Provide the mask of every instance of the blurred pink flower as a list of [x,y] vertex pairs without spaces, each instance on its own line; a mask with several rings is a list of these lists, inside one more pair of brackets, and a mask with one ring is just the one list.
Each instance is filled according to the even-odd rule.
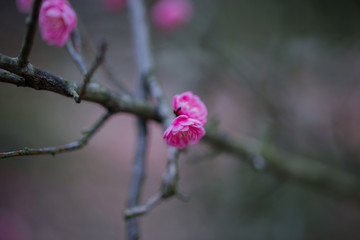
[[175,30],[181,27],[187,23],[191,18],[193,14],[193,7],[192,3],[188,0],[159,0],[153,7],[151,11],[151,19],[154,25],[158,28],[162,30],[169,31]]
[[127,0],[102,0],[104,6],[107,11],[112,12],[118,11],[121,10],[126,7]]
[[198,96],[193,94],[190,90],[181,94],[177,95],[174,96],[173,101],[173,106],[175,111],[180,108],[181,108],[177,113],[177,115],[185,115],[191,118],[198,120],[203,125],[205,125],[207,121],[207,109],[205,105]]
[[166,139],[168,145],[173,146],[180,149],[185,148],[188,144],[193,145],[198,143],[201,138],[205,135],[205,130],[200,122],[196,120],[184,115],[179,115],[181,116],[176,117],[170,126],[166,129],[162,138]]
[[25,13],[30,13],[32,8],[33,0],[16,0],[17,6],[18,10]]
[[76,14],[69,3],[65,0],[47,0],[42,3],[40,11],[39,19],[40,31],[42,37],[44,41],[51,45],[55,45],[61,47],[65,45],[69,38],[71,33],[75,27],[77,23],[77,19]]

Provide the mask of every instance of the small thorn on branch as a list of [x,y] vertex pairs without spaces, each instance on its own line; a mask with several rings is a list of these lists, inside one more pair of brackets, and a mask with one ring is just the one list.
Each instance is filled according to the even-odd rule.
[[77,99],[77,103],[80,103],[85,93],[86,88],[90,81],[90,80],[99,66],[104,62],[106,50],[107,50],[107,44],[104,42],[102,42],[99,49],[98,53],[95,59],[88,72],[85,74],[82,87],[80,91],[79,98]]

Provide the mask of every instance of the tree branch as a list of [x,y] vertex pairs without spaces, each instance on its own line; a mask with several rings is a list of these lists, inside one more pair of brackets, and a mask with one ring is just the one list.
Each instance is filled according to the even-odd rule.
[[0,82],[3,82],[17,85],[18,86],[23,86],[25,83],[25,79],[22,77],[15,74],[14,74],[2,69],[0,69]]
[[127,220],[129,220],[133,218],[141,216],[145,214],[149,211],[155,206],[161,202],[162,198],[161,193],[159,192],[150,197],[144,205],[136,206],[129,208],[124,211],[124,218]]
[[[79,17],[78,22],[79,27],[81,30],[81,32],[84,37],[81,39],[78,29],[74,33],[75,36],[73,38],[74,42],[84,42],[84,45],[88,50],[91,54],[96,54],[96,48],[91,40],[91,39],[87,31],[86,32],[86,27],[83,23]],[[106,58],[100,67],[101,69],[105,74],[108,80],[112,83],[118,88],[125,93],[131,96],[132,94],[128,89],[118,78],[112,71],[110,67],[107,63]]]
[[360,178],[351,172],[340,168],[323,163],[319,161],[313,160],[287,153],[277,149],[272,145],[268,144],[262,145],[257,141],[253,139],[240,140],[231,138],[212,129],[207,129],[207,132],[203,140],[215,148],[223,151],[241,159],[252,165],[256,164],[259,159],[264,162],[260,164],[265,171],[271,172],[277,176],[283,178],[293,179],[299,183],[307,185],[318,190],[323,191],[328,194],[352,198],[360,200]]
[[167,170],[164,174],[160,191],[159,191],[149,198],[145,204],[143,205],[128,208],[124,211],[124,215],[125,219],[129,219],[147,214],[150,210],[162,201],[174,196],[179,196],[179,198],[183,200],[187,200],[183,194],[179,193],[177,188],[178,184],[179,175],[178,164],[179,151],[175,148],[170,148],[169,154]]
[[[203,140],[216,148],[234,155],[242,159],[248,159],[249,164],[253,165],[254,156],[262,156],[266,164],[266,169],[280,175],[295,179],[299,182],[303,182],[311,185],[313,182],[316,187],[324,189],[328,192],[345,196],[360,198],[359,193],[360,180],[352,174],[345,170],[340,170],[322,163],[284,153],[278,150],[272,150],[269,148],[260,155],[260,144],[256,141],[249,141],[241,142],[227,137],[220,133],[215,133],[207,128],[207,133]],[[40,90],[48,90],[69,97],[74,97],[78,88],[76,84],[71,81],[63,79],[35,67],[30,64],[27,70],[22,72],[17,63],[16,58],[11,58],[1,54],[0,56],[0,82],[7,82],[18,86],[29,87]],[[110,91],[97,83],[92,83],[88,85],[84,98],[85,100],[99,104],[114,113],[121,112],[126,112],[149,119],[153,119],[157,121],[163,121],[157,110],[153,108],[150,104],[136,100],[128,96],[124,96]]]
[[[80,34],[78,29],[76,29],[72,32],[71,37],[71,41],[68,41],[66,45],[67,47],[67,51],[82,74],[82,75],[86,75],[87,71],[87,68],[80,53],[81,45],[82,40],[81,39]],[[116,78],[110,69],[106,62],[106,59],[104,58],[101,65],[99,66],[105,74],[106,76],[112,83],[126,94],[130,96],[131,96],[131,94],[129,90]],[[90,48],[90,52],[94,55],[96,51],[95,48],[89,38],[90,37],[86,37],[85,42],[88,46]],[[78,24],[81,24],[81,21],[79,20]]]
[[29,55],[30,55],[33,44],[34,37],[36,32],[36,28],[38,23],[38,18],[42,0],[35,0],[33,4],[32,11],[29,20],[28,20],[26,32],[22,45],[18,58],[18,65],[22,68],[26,66],[28,64],[29,60]]
[[131,19],[132,27],[134,33],[135,39],[134,37],[135,46],[137,54],[137,58],[140,62],[138,63],[145,67],[143,67],[142,77],[144,78],[146,83],[149,90],[150,95],[155,98],[158,103],[158,107],[159,113],[162,119],[162,123],[165,129],[170,125],[173,119],[173,113],[172,109],[169,105],[163,92],[162,88],[158,82],[155,75],[155,68],[151,46],[150,36],[147,18],[145,9],[145,5],[143,0],[133,0],[129,2],[129,6],[133,13],[130,15]]
[[[137,120],[138,137],[137,140],[136,151],[133,166],[133,170],[130,188],[129,190],[128,205],[129,208],[137,206],[140,198],[142,188],[145,175],[145,166],[146,162],[145,159],[145,155],[147,147],[147,131],[146,120],[140,117]],[[129,240],[134,240],[139,239],[138,223],[137,219],[130,219],[127,223],[127,231]]]
[[[137,57],[139,66],[141,66],[140,70],[143,78],[149,89],[150,95],[156,99],[157,103],[157,108],[160,115],[163,127],[166,128],[170,125],[173,119],[173,113],[157,80],[154,73],[155,68],[151,49],[149,28],[144,4],[143,0],[133,0],[128,2],[130,9],[130,18],[132,26]],[[164,175],[162,183],[161,190],[148,200],[146,204],[142,206],[131,207],[125,210],[125,218],[127,219],[144,214],[156,203],[163,199],[171,197],[177,194],[178,172],[177,160],[180,152],[175,148],[169,147],[168,165],[166,173]],[[138,210],[139,208],[146,211],[132,215],[130,213]],[[158,199],[155,201],[152,199]]]
[[27,155],[40,155],[49,154],[54,155],[60,153],[76,150],[81,148],[85,146],[91,137],[93,136],[112,114],[113,113],[107,112],[88,130],[84,133],[82,137],[78,140],[65,145],[59,146],[40,148],[27,148],[27,147],[21,150],[13,151],[12,152],[0,153],[0,159],[5,158],[22,156]]
[[[66,45],[67,46],[67,50],[73,60],[77,66],[84,77],[83,82],[83,84],[81,88],[79,96],[76,100],[77,103],[80,103],[83,97],[86,90],[86,88],[90,81],[97,68],[103,63],[105,59],[105,55],[107,47],[107,45],[104,41],[100,46],[94,61],[92,65],[88,71],[87,68],[83,60],[81,55],[78,53],[73,44],[73,41],[68,41]],[[78,39],[79,39],[79,36],[73,38]],[[74,35],[71,36],[75,36],[75,33]]]
[[[30,64],[28,66],[24,71],[17,65],[16,58],[11,58],[0,53],[0,69],[2,69],[0,76],[0,82],[5,82],[24,87],[30,87],[37,90],[46,90],[76,99],[78,98],[77,92],[79,87],[75,82],[68,80],[62,78],[40,69]],[[147,119],[152,119],[159,122],[161,120],[157,110],[150,104],[146,102],[137,100],[127,95],[123,95],[110,91],[98,83],[91,83],[87,86],[84,97],[84,100],[99,104],[113,113],[122,112],[132,113],[138,116],[141,116]]]
[[[209,129],[203,140],[215,148],[229,153],[250,164],[259,170],[264,169],[273,173],[277,176],[289,178],[331,194],[354,198],[360,200],[360,178],[351,172],[316,161],[283,152],[268,144],[262,144],[255,140],[239,141]],[[156,120],[161,122],[164,128],[169,126],[173,118],[172,111],[167,102],[161,87],[154,74],[154,66],[152,54],[150,48],[150,37],[144,7],[143,0],[133,0],[129,1],[135,13],[131,15],[138,57],[145,70],[138,71],[146,83],[151,96],[156,99],[157,105],[156,109],[149,104],[142,100],[137,100],[129,96],[124,96],[111,91],[96,83],[91,83],[86,86],[83,98],[88,101],[94,102],[101,105],[112,113],[121,112],[128,112],[143,118]],[[34,89],[51,91],[78,100],[80,87],[73,81],[66,80],[35,67],[28,62],[36,27],[36,20],[41,1],[35,0],[32,14],[25,38],[18,58],[13,58],[0,54],[0,82],[6,82],[19,86],[30,87]],[[177,186],[179,177],[178,162],[179,150],[170,147],[167,168],[162,181],[161,189],[146,201],[144,205],[128,207],[125,211],[125,218],[131,218],[145,214],[157,204],[163,200],[178,194]],[[83,147],[91,136],[104,123],[100,123],[99,127],[94,127],[92,131],[86,134],[78,141],[62,146],[46,148],[32,149],[26,148],[22,150],[0,154],[0,158],[39,154],[54,154]],[[139,197],[140,188],[141,184],[137,183],[137,187],[131,187],[136,193],[131,196]],[[137,154],[143,155],[145,147],[141,147],[139,142]],[[139,132],[139,139],[143,138],[146,134]],[[142,173],[133,177],[141,180]]]
[[[144,16],[145,14],[143,8],[139,7],[139,2],[135,1],[128,1],[129,11],[129,16],[132,27],[133,37],[135,44],[135,50],[137,66],[136,96],[136,98],[145,101],[147,98],[146,78],[151,70],[151,64],[149,64],[149,57],[145,55],[148,53],[142,48],[141,40],[144,37],[140,31],[136,31],[137,19],[138,15]],[[136,207],[138,205],[145,176],[145,169],[146,165],[145,154],[147,146],[147,129],[146,120],[139,116],[137,120],[138,137],[132,177],[129,193],[128,208]],[[127,234],[129,240],[136,240],[140,238],[138,219],[134,218],[127,220]]]

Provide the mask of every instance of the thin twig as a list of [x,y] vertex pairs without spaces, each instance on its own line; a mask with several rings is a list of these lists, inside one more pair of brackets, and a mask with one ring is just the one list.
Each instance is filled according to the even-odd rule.
[[81,148],[85,146],[89,140],[98,130],[106,121],[112,114],[111,112],[107,112],[88,130],[86,131],[82,137],[78,140],[65,145],[59,146],[40,148],[25,148],[21,150],[13,151],[12,152],[0,153],[0,159],[5,158],[22,156],[27,155],[40,155],[49,154],[54,155],[60,153],[76,150]]
[[66,45],[67,50],[69,54],[80,71],[82,75],[86,75],[87,71],[87,68],[84,62],[82,57],[77,51],[74,46],[73,42],[72,41],[68,41]]
[[22,45],[18,58],[18,64],[21,68],[26,66],[29,62],[29,58],[33,44],[35,34],[38,21],[39,13],[41,5],[42,0],[35,0],[33,4],[31,15],[30,14],[30,19],[28,20],[26,32]]
[[107,45],[104,41],[100,46],[98,53],[92,65],[87,73],[85,74],[82,87],[80,91],[79,98],[78,97],[77,103],[80,103],[84,95],[86,88],[90,81],[91,77],[92,77],[96,70],[101,64],[104,60],[105,55],[107,47]]
[[168,158],[167,171],[164,173],[162,182],[161,191],[162,196],[164,199],[169,198],[177,194],[178,192],[177,186],[178,184],[179,176],[178,159],[180,152],[179,150],[173,147],[169,147],[168,156]]
[[[80,53],[81,49],[81,43],[82,43],[80,34],[78,28],[72,32],[71,37],[71,41],[68,41],[66,47],[67,45],[67,50],[70,55],[82,74],[82,75],[86,75],[87,71],[87,68]],[[107,64],[106,59],[103,59],[103,61],[101,65],[101,68],[104,72],[109,80],[112,82],[119,88],[124,92],[129,95],[131,95],[130,91],[126,88],[119,82],[111,71],[108,65]],[[84,41],[88,44],[92,54],[95,54],[96,51],[88,37],[86,37]]]
[[[66,47],[67,45],[67,50],[76,65],[80,71],[82,75],[86,75],[87,71],[87,68],[80,53],[81,45],[81,40],[80,35],[78,30],[77,28],[74,32],[73,30],[71,41],[68,41]],[[119,88],[125,93],[131,96],[131,93],[121,84],[116,79],[114,75],[109,68],[106,62],[106,59],[103,59],[103,61],[101,65],[101,69],[103,70],[107,77],[109,79]],[[87,42],[88,41],[90,40],[86,38]]]
[[[124,84],[120,81],[118,76],[115,77],[115,75],[112,71],[105,58],[104,61],[101,65],[101,69],[105,74],[107,78],[111,82],[118,88],[130,96],[132,95],[132,94]],[[81,27],[81,32],[84,37],[83,40],[84,45],[92,55],[96,53],[96,48],[90,38],[89,35],[86,30],[86,25],[80,20],[82,19],[78,19],[78,24],[80,29]],[[78,37],[81,39],[79,34]]]
[[71,35],[71,42],[74,48],[77,53],[81,53],[82,49],[82,41],[79,29],[77,26],[72,32]]
[[124,215],[125,219],[130,219],[141,216],[148,213],[150,210],[162,201],[171,197],[176,196],[183,201],[188,201],[189,197],[179,192],[177,188],[179,176],[178,163],[178,158],[179,152],[176,148],[171,148],[169,152],[169,159],[167,169],[163,177],[161,189],[147,200],[147,202],[143,205],[133,207],[129,208],[124,211]]
[[170,147],[169,151],[167,171],[164,173],[162,181],[161,189],[151,197],[147,201],[144,205],[136,206],[128,208],[124,211],[124,215],[125,219],[129,219],[141,216],[149,212],[151,209],[162,201],[171,197],[176,196],[180,199],[185,201],[189,198],[183,194],[178,192],[177,186],[178,188],[179,173],[178,162],[179,152],[176,148]]

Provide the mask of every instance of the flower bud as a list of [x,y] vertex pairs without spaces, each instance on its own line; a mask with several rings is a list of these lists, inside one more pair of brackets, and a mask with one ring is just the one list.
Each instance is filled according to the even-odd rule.
[[126,6],[127,0],[102,0],[104,8],[109,12],[114,12],[119,11],[125,8]]
[[16,0],[17,7],[19,11],[26,13],[30,13],[32,9],[33,0]]
[[42,4],[40,11],[39,18],[40,32],[42,37],[44,41],[51,45],[54,45],[58,47],[61,47],[65,45],[69,38],[71,33],[75,27],[77,23],[77,19],[76,14],[69,3],[65,0],[45,0]]
[[190,90],[181,94],[177,95],[174,96],[173,101],[173,106],[175,111],[178,110],[176,115],[185,115],[189,117],[197,120],[203,124],[201,125],[205,125],[207,121],[207,109],[205,105],[198,96],[193,94]]
[[180,28],[190,21],[193,14],[193,8],[192,3],[188,0],[159,0],[153,7],[151,11],[151,19],[154,25],[158,28],[165,31],[171,31],[176,30]]
[[184,115],[179,115],[181,116],[176,117],[170,126],[166,129],[162,138],[166,139],[168,145],[173,146],[180,149],[184,148],[190,144],[191,145],[197,144],[201,138],[205,135],[205,130],[200,122],[196,120]]

